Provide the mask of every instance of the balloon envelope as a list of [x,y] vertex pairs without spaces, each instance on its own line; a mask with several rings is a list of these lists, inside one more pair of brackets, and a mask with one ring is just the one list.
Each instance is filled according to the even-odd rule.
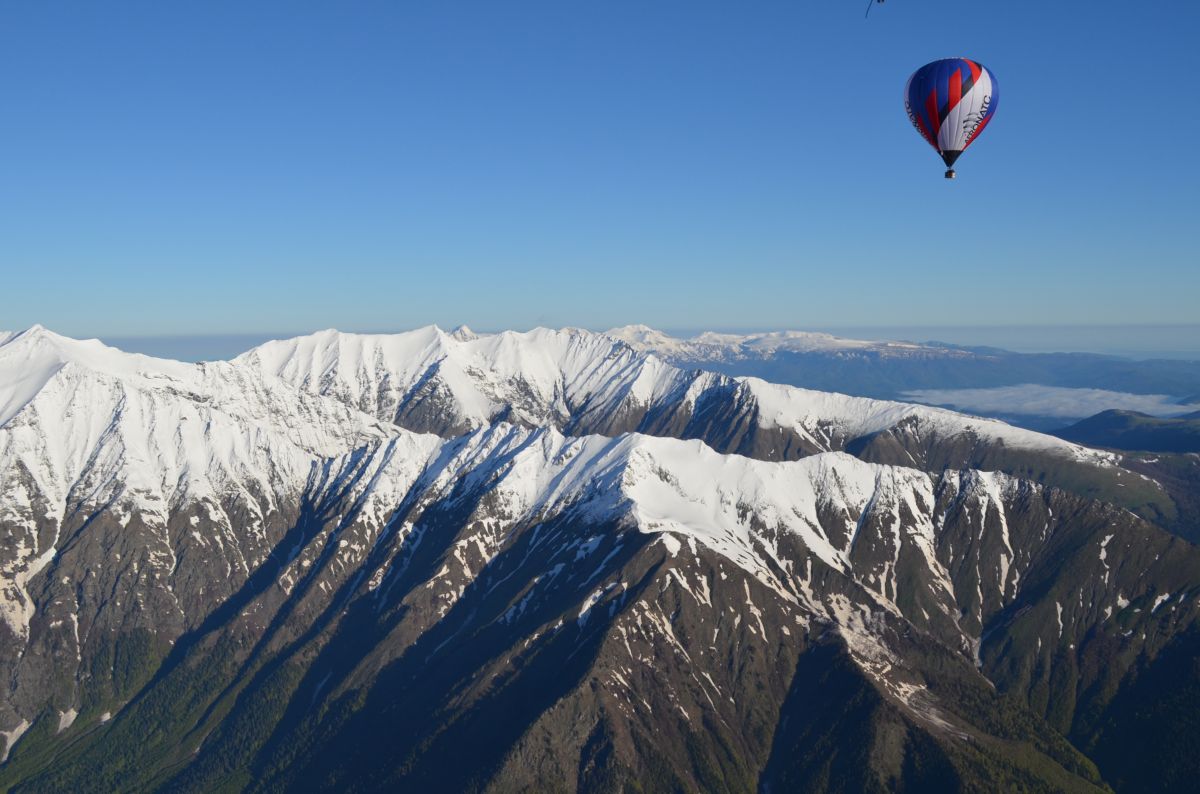
[[939,153],[948,167],[952,166],[962,152],[973,143],[986,127],[994,115],[998,104],[998,84],[993,74],[978,62],[963,58],[953,58],[932,62],[920,68],[910,77],[905,90],[905,106],[913,126]]

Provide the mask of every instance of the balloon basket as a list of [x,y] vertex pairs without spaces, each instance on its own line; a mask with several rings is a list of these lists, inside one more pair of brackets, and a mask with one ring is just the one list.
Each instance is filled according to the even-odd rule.
[[945,173],[945,179],[956,179],[956,172],[952,169],[948,169]]

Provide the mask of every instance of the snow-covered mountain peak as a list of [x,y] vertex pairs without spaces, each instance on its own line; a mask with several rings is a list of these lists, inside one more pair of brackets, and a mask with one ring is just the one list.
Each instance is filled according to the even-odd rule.
[[31,362],[55,359],[62,363],[72,362],[87,368],[116,375],[134,375],[146,372],[180,375],[193,369],[193,365],[168,359],[158,358],[135,353],[129,353],[107,345],[97,339],[77,339],[58,334],[40,325],[34,325],[24,331],[10,334],[0,344],[0,354],[10,367],[19,363],[21,355]]
[[78,340],[57,334],[39,325],[35,325],[25,331],[9,335],[0,345],[0,427],[4,426],[64,368],[70,368],[111,378],[128,380],[169,379],[184,382],[194,380],[196,372],[194,365],[125,352],[106,345],[96,339]]
[[[374,448],[363,493],[352,497],[367,515],[384,516],[413,487],[426,502],[487,492],[487,500],[464,499],[477,510],[465,521],[487,527],[487,557],[495,553],[516,528],[570,516],[572,523],[656,535],[674,556],[687,543],[693,556],[699,547],[710,549],[791,600],[800,595],[783,572],[797,573],[782,550],[801,548],[828,568],[844,573],[851,571],[854,539],[869,513],[886,524],[904,515],[920,522],[909,539],[923,557],[932,550],[936,476],[912,469],[868,463],[842,452],[824,453],[796,461],[772,462],[719,453],[702,442],[631,433],[618,436],[566,436],[553,428],[526,428],[499,422],[445,442],[439,451],[422,448],[416,468],[410,456],[393,454],[396,439]],[[1008,477],[963,473],[963,493],[1004,486]],[[330,469],[358,472],[361,459],[357,452]],[[578,562],[599,544],[597,534],[590,545],[570,554]],[[895,593],[894,571],[880,573]]]
[[304,393],[281,381],[232,363],[189,364],[125,353],[94,340],[78,341],[36,327],[11,338],[0,349],[0,522],[8,527],[9,556],[0,563],[0,620],[24,637],[31,612],[23,584],[54,557],[65,526],[103,511],[120,524],[137,515],[139,525],[161,535],[165,545],[172,516],[202,504],[216,524],[232,531],[232,519],[217,517],[226,508],[242,515],[240,531],[257,532],[274,511],[297,500],[317,462],[402,432],[348,406]]
[[[1037,450],[1088,464],[1108,465],[1113,457],[1048,436],[940,409],[836,394],[676,368],[614,336],[573,328],[506,332],[468,338],[430,326],[398,334],[353,334],[331,329],[300,337],[266,343],[229,362],[190,364],[125,353],[94,340],[71,340],[36,326],[0,344],[0,426],[7,424],[64,372],[76,374],[45,400],[43,417],[62,411],[72,399],[78,404],[77,383],[99,384],[106,395],[155,395],[237,418],[257,417],[269,428],[281,417],[342,411],[330,427],[354,429],[335,432],[336,442],[314,442],[304,422],[288,418],[280,428],[314,454],[343,449],[347,439],[362,438],[363,413],[409,429],[451,437],[500,420],[528,426],[552,426],[569,433],[615,435],[629,431],[702,438],[713,444],[720,435],[710,416],[721,416],[720,422],[750,422],[768,435],[782,430],[784,437],[716,448],[770,459],[842,449],[847,443],[908,424],[917,436]],[[623,330],[625,337],[646,338],[659,332],[636,326]],[[88,415],[107,402],[99,397]]]
[[452,433],[479,427],[499,418],[531,425],[563,423],[587,400],[601,394],[616,401],[626,398],[644,403],[672,385],[678,372],[652,356],[637,352],[614,338],[578,329],[537,329],[464,338],[429,327],[405,333],[374,335],[328,332],[265,344],[235,359],[236,363],[271,377],[278,377],[307,392],[332,397],[382,419],[412,427]]
[[[684,541],[714,550],[773,588],[780,588],[779,565],[771,550],[779,533],[790,534],[826,564],[838,570],[849,569],[848,549],[831,542],[822,529],[821,505],[838,504],[852,525],[885,482],[928,495],[932,487],[929,475],[912,470],[866,463],[844,453],[827,453],[799,461],[771,462],[718,453],[699,440],[683,440],[632,433],[616,436],[566,436],[554,428],[526,428],[498,422],[431,448],[426,437],[408,433],[372,447],[366,465],[358,451],[329,466],[332,471],[371,471],[355,501],[367,515],[384,515],[414,487],[425,501],[443,499],[456,493],[489,495],[474,518],[507,534],[506,520],[550,521],[567,514],[594,526],[613,524],[645,534],[666,535],[668,548]],[[401,442],[407,452],[395,452]]]
[[883,431],[907,427],[926,442],[956,438],[997,448],[1001,446],[1047,453],[1060,458],[1096,466],[1113,466],[1117,460],[1114,454],[1081,446],[1050,435],[1010,425],[1005,422],[917,404],[860,397],[771,383],[758,378],[738,378],[739,391],[748,394],[758,409],[758,421],[765,427],[778,427],[806,435],[820,446],[823,434],[835,427],[843,437],[861,439]]
[[[633,325],[616,336],[577,329],[538,329],[459,339],[433,327],[392,335],[345,334],[331,331],[263,345],[234,360],[268,379],[278,377],[308,393],[330,397],[386,421],[415,430],[454,436],[499,420],[530,426],[553,426],[568,433],[614,435],[630,431],[704,439],[719,450],[772,459],[843,449],[853,441],[908,426],[914,442],[959,439],[971,447],[1003,446],[1046,453],[1089,465],[1108,466],[1113,456],[999,422],[913,404],[854,397],[674,367],[656,355],[635,348],[639,340],[656,338],[658,331]],[[808,342],[810,335],[789,332],[762,336],[763,344]],[[729,436],[730,423],[739,424],[738,435]]]
[[[244,367],[227,362],[192,364],[126,353],[95,340],[74,340],[37,327],[9,339],[0,349],[0,492],[7,510],[29,505],[27,496],[35,490],[49,500],[49,515],[61,517],[71,492],[86,501],[107,492],[167,504],[178,494],[217,493],[230,483],[251,479],[265,485],[282,471],[304,474],[315,458],[340,454],[362,443],[396,433],[395,429],[339,403],[313,398],[276,379],[266,379]],[[79,492],[85,480],[92,484]]]
[[[793,684],[812,677],[795,654],[859,666],[861,683],[932,726],[971,724],[948,708],[935,674],[957,687],[1019,639],[1024,667],[1062,657],[1104,631],[1135,659],[1156,631],[1194,613],[1192,546],[1154,535],[1128,511],[1097,500],[1119,491],[1110,457],[1053,438],[941,409],[797,388],[677,367],[614,336],[573,329],[478,334],[429,327],[402,334],[348,334],[330,330],[261,346],[229,362],[186,364],[138,356],[34,328],[0,341],[0,618],[0,671],[10,683],[0,699],[0,750],[26,763],[44,751],[17,742],[88,741],[120,732],[135,744],[147,725],[143,703],[170,715],[170,733],[190,737],[162,758],[222,759],[225,747],[190,738],[233,681],[214,678],[185,719],[159,705],[181,702],[175,681],[206,664],[239,677],[251,670],[249,720],[284,670],[296,713],[319,713],[355,688],[369,693],[378,679],[420,726],[436,703],[490,703],[517,671],[536,687],[612,693],[613,715],[637,712],[739,727],[753,711],[797,701]],[[113,666],[113,647],[151,648],[154,655]],[[472,730],[443,736],[448,753],[470,740]],[[122,669],[137,667],[150,677],[115,686]],[[496,701],[500,710],[529,698],[518,688]],[[1085,667],[1063,662],[1068,688]],[[658,333],[645,327],[622,331],[636,341]],[[381,721],[369,712],[357,744]],[[561,714],[537,737],[556,736]],[[1069,493],[1080,482],[1100,497]]]
[[608,335],[621,340],[635,349],[662,353],[673,350],[678,347],[681,341],[663,332],[642,324],[634,324],[608,330]]
[[695,344],[732,348],[743,348],[769,354],[781,350],[797,352],[804,351],[852,350],[869,348],[882,344],[876,341],[845,339],[823,332],[780,331],[745,335],[705,332],[694,338]]
[[848,339],[827,333],[791,330],[744,334],[705,332],[689,338],[678,338],[643,325],[633,325],[609,330],[608,334],[625,342],[640,351],[654,353],[672,361],[685,362],[716,362],[773,356],[779,353],[870,353],[887,356],[908,356],[912,355],[944,357],[961,355],[961,351],[906,342]]

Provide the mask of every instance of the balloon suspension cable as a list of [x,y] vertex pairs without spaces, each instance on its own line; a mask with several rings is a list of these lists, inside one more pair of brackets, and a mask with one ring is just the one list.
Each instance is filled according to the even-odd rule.
[[877,0],[869,0],[865,15],[864,16],[865,18],[869,18],[869,13],[872,7]]
[[945,179],[956,179],[956,172],[952,169],[948,169],[945,173]]

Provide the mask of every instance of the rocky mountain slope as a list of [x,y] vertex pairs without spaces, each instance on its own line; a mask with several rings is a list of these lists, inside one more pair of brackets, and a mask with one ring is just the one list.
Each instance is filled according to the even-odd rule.
[[[379,790],[756,791],[909,789],[1148,790],[1190,775],[1193,753],[1139,772],[1134,751],[1171,724],[1145,724],[1146,713],[1186,714],[1200,680],[1186,662],[1195,640],[1200,551],[1087,489],[1126,483],[1109,455],[951,412],[809,392],[674,368],[606,336],[566,330],[478,337],[429,329],[388,338],[325,333],[263,346],[232,362],[188,365],[129,355],[34,328],[0,344],[0,670],[1,786],[17,791],[374,789]],[[1169,669],[1181,688],[1163,693],[1152,682]],[[987,463],[1017,460],[1027,468],[1006,474]]]

